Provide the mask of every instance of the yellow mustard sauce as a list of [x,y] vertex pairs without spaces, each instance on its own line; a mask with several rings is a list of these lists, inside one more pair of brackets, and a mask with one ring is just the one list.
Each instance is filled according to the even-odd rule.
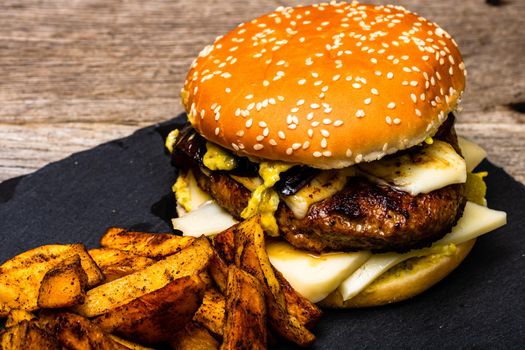
[[259,174],[263,181],[252,193],[251,197],[248,204],[241,214],[242,218],[246,219],[258,214],[260,214],[261,221],[261,225],[266,232],[272,236],[278,236],[279,231],[274,214],[278,207],[279,201],[279,197],[273,186],[279,181],[281,173],[286,171],[291,168],[294,164],[290,164],[276,161],[269,161],[267,162],[261,162],[259,166]]
[[173,148],[179,135],[179,130],[177,129],[173,129],[168,135],[165,141],[165,146],[171,154],[172,152],[173,154]]
[[236,159],[230,153],[219,146],[209,142],[206,142],[206,148],[207,150],[203,157],[203,162],[206,167],[211,170],[224,170],[226,171],[234,169],[237,165]]
[[172,191],[173,191],[176,197],[177,202],[188,212],[192,211],[191,198],[191,192],[188,180],[186,175],[181,172],[178,177],[176,181],[172,187]]
[[465,189],[465,195],[468,201],[471,201],[477,204],[482,205],[486,205],[485,199],[487,187],[483,179],[483,178],[489,174],[486,172],[472,173],[468,172],[467,175],[467,179]]

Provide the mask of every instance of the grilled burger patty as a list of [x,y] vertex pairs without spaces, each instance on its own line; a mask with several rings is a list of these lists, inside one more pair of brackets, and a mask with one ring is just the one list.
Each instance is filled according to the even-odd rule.
[[[335,250],[340,251],[364,250],[383,251],[404,251],[425,246],[445,235],[461,216],[466,202],[464,195],[464,184],[455,184],[424,194],[413,196],[408,193],[399,191],[389,186],[376,184],[362,177],[350,177],[344,189],[333,196],[311,205],[305,218],[298,219],[286,205],[281,202],[275,214],[281,233],[286,240],[296,247],[318,252]],[[212,196],[218,203],[236,218],[240,219],[240,214],[247,205],[252,192],[223,172],[218,171],[205,173],[195,166],[194,172],[198,185]],[[435,138],[448,142],[460,153],[453,125],[453,118],[449,118],[441,127]]]

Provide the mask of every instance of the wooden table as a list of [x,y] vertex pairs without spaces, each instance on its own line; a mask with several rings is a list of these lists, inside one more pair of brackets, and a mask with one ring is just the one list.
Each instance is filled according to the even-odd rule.
[[[0,180],[31,172],[52,161],[58,160],[70,154],[131,133],[138,128],[171,118],[183,111],[179,102],[179,91],[189,64],[202,47],[218,35],[226,32],[238,23],[269,11],[280,5],[295,5],[297,1],[241,0],[219,1],[179,1],[159,0],[139,1],[95,0],[2,0],[0,4]],[[404,0],[399,3],[437,22],[454,36],[462,50],[468,71],[467,86],[458,127],[459,133],[478,141],[488,150],[490,160],[502,166],[520,181],[525,182],[525,29],[525,0],[416,1]]]

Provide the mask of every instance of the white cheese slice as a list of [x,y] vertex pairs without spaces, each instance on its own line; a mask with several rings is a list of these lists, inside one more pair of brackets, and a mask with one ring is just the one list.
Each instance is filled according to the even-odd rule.
[[349,176],[355,175],[355,168],[351,167],[339,170],[331,170],[323,171],[302,188],[295,194],[281,198],[292,211],[296,218],[301,219],[305,217],[309,209],[310,205],[330,197],[339,191],[342,190],[346,183]]
[[317,302],[322,300],[338,287],[342,281],[358,268],[372,255],[367,251],[347,253],[327,253],[318,255],[295,248],[288,243],[282,241],[280,242],[269,242],[266,246],[267,251],[270,261],[275,268],[280,271],[293,288],[306,298],[313,302]]
[[476,166],[480,164],[482,160],[486,158],[487,154],[485,150],[477,144],[462,137],[458,137],[458,143],[463,155],[466,162],[466,168],[468,172],[472,172]]
[[172,224],[175,229],[182,231],[184,236],[188,236],[199,237],[203,235],[212,235],[217,234],[237,223],[235,219],[221,207],[213,201],[209,201],[202,205],[197,209],[192,211],[181,217],[172,219]]
[[429,255],[438,252],[440,248],[450,244],[460,244],[496,229],[506,224],[506,212],[494,210],[471,202],[467,202],[462,218],[458,221],[457,225],[453,227],[452,231],[440,240],[435,242],[431,248],[427,248],[411,251],[403,254],[393,253],[375,254],[340,285],[339,290],[344,300],[348,300],[358,294],[363,290],[378,277],[396,264],[413,257]]
[[427,193],[444,187],[451,184],[462,183],[466,182],[466,165],[465,161],[448,143],[438,140],[434,140],[433,144],[424,146],[419,152],[396,155],[372,162],[359,164],[359,169],[368,177],[372,180],[378,182],[385,182],[398,189],[409,193],[415,195],[422,193]]

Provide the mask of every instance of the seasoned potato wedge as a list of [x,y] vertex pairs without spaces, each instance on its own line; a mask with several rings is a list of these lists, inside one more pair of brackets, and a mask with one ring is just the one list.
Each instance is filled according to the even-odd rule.
[[168,340],[174,335],[175,331],[184,327],[186,323],[190,322],[195,312],[198,308],[202,300],[206,285],[199,276],[184,276],[169,283],[164,287],[139,297],[106,313],[95,318],[94,322],[106,331],[131,339],[146,343],[156,343]]
[[62,308],[74,306],[84,302],[85,296],[85,292],[87,285],[87,276],[81,265],[80,258],[78,254],[65,259],[46,273],[40,285],[38,299],[38,307],[43,308]]
[[219,342],[204,328],[192,322],[190,322],[181,330],[177,332],[174,338],[169,341],[170,345],[173,350],[219,350]]
[[87,317],[91,317],[98,316],[140,297],[163,287],[170,282],[178,278],[190,275],[197,275],[206,269],[213,251],[209,242],[205,237],[194,240],[194,243],[177,254],[171,255],[141,270],[134,273],[99,286],[86,292],[85,303],[74,308],[75,312]]
[[71,244],[69,245],[49,245],[43,246],[24,252],[5,262],[0,268],[0,317],[5,317],[11,309],[23,309],[29,311],[37,310],[37,302],[40,285],[45,273],[63,260],[74,255],[79,255],[81,264],[88,278],[87,282],[89,287],[97,285],[103,280],[104,276],[85,248],[83,244]]
[[201,325],[214,334],[219,336],[223,336],[223,329],[224,325],[226,301],[224,296],[219,292],[214,289],[210,289],[205,292],[203,300],[201,305],[195,314],[193,320]]
[[263,291],[260,283],[255,277],[231,264],[229,268],[226,301],[226,320],[223,333],[224,334],[221,349],[266,349],[267,334],[266,323],[266,309]]
[[117,344],[121,349],[126,350],[124,349],[135,350],[155,350],[152,348],[146,347],[142,345],[126,340],[114,335],[110,334],[109,336],[113,342]]
[[35,349],[62,349],[61,345],[55,337],[38,327],[34,321],[29,321],[25,320],[0,332],[0,349],[20,350]]
[[192,244],[195,239],[194,237],[179,236],[167,233],[155,233],[133,232],[125,229],[112,227],[108,229],[101,239],[100,243],[102,247],[113,248],[131,252],[131,253],[156,259],[177,253]]
[[105,281],[108,282],[140,270],[154,263],[155,260],[147,257],[138,255],[133,253],[117,249],[109,248],[98,248],[89,250],[89,253],[100,268],[105,277]]
[[67,312],[46,312],[41,314],[37,322],[44,329],[51,334],[63,345],[69,349],[103,349],[101,350],[120,348],[102,329],[89,320],[81,316]]
[[5,323],[5,327],[8,328],[16,325],[22,322],[23,321],[29,321],[35,319],[35,316],[30,312],[24,310],[18,309],[14,309],[9,312],[7,319]]
[[[298,295],[284,279],[280,280],[276,277],[276,272],[270,262],[265,248],[264,233],[260,226],[258,217],[253,217],[233,227],[233,232],[226,231],[214,237],[214,246],[220,256],[227,261],[234,261],[235,265],[248,272],[261,282],[266,299],[269,324],[274,331],[286,339],[302,346],[308,346],[315,340],[315,336],[305,327],[314,323],[320,316],[321,312],[316,306]],[[289,302],[294,304],[288,305]]]

